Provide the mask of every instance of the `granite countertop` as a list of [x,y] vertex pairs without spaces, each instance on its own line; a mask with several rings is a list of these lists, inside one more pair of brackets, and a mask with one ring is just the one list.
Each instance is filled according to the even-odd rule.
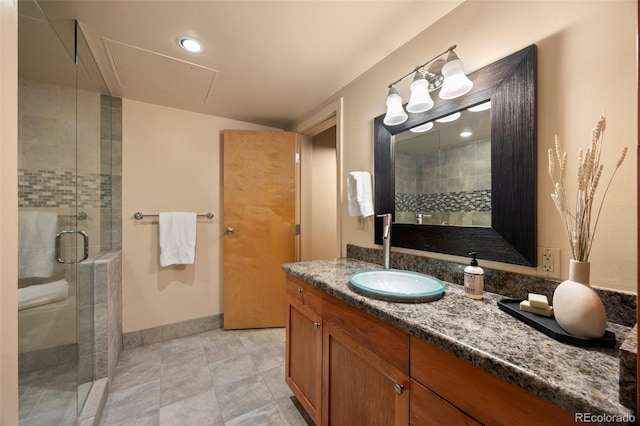
[[618,342],[615,348],[584,348],[556,341],[499,309],[497,303],[504,296],[486,292],[482,301],[465,298],[463,286],[448,283],[444,297],[434,302],[418,304],[395,303],[371,299],[354,292],[348,284],[350,275],[363,270],[381,269],[380,265],[347,258],[291,263],[282,266],[284,271],[363,311],[497,376],[571,412],[596,415],[629,416],[633,412],[619,403],[619,348],[632,328],[609,322],[607,329],[615,333]]

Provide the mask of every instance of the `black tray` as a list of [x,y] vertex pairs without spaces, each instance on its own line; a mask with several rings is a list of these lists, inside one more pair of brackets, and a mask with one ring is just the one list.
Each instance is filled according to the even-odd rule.
[[580,346],[589,347],[614,347],[616,343],[615,333],[606,330],[604,336],[600,338],[584,338],[575,336],[568,333],[561,328],[554,317],[545,317],[524,311],[521,311],[519,307],[521,299],[504,299],[497,302],[499,308],[505,312],[533,327],[548,336],[556,340]]

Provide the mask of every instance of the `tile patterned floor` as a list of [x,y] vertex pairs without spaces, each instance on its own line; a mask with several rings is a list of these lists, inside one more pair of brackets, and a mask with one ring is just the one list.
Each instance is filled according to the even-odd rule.
[[285,329],[273,329],[225,331],[219,329],[195,335],[124,351],[117,367],[100,424],[104,426],[120,425],[133,426],[151,425],[170,426],[243,425],[306,426],[310,423],[297,408],[297,404],[284,380],[284,363]]
[[77,377],[75,363],[67,363],[48,368],[20,374],[19,379],[19,417],[21,426],[47,426],[51,425],[70,426],[74,424],[76,418],[77,402]]

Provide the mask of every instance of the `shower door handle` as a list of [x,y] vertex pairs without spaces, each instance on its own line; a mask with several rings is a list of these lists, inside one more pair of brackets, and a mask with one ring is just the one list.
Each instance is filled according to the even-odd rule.
[[[88,258],[89,250],[89,238],[88,234],[84,231],[80,230],[67,230],[61,232],[56,235],[55,248],[56,246],[56,258],[58,263],[65,264],[74,264],[82,262]],[[66,260],[62,259],[61,250],[61,237],[66,234],[78,234],[82,235],[83,239],[83,256],[81,259],[71,260]]]

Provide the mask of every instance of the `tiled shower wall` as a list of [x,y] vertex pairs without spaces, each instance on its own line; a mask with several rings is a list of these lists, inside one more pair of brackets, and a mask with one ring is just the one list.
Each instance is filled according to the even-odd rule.
[[94,262],[95,285],[96,289],[95,294],[95,379],[99,379],[107,376],[112,377],[120,355],[122,351],[122,285],[121,262],[121,249],[113,249]]
[[102,221],[110,221],[110,226],[101,226],[101,241],[103,250],[122,248],[122,103],[122,99],[102,95],[101,100],[102,125],[101,130],[101,152],[111,150],[111,155],[102,158],[110,158],[110,163],[103,161],[101,165],[101,176],[108,176],[108,178],[100,182],[109,182],[109,188],[102,193],[110,197],[110,209],[102,209]]
[[481,140],[466,144],[417,155],[401,153],[395,153],[396,198],[396,220],[405,223],[415,223],[415,213],[421,213],[428,216],[424,218],[424,224],[440,224],[445,223],[463,225],[489,226],[491,213],[491,175],[490,140]]
[[[112,131],[112,120],[103,120],[103,101],[100,94],[61,86],[20,79],[19,132],[18,206],[23,209],[43,210],[57,212],[59,216],[59,230],[69,229],[70,224],[90,234],[90,257],[100,252],[105,244],[111,244],[110,240],[102,242],[101,228],[108,228],[111,235],[111,213],[108,221],[103,223],[103,211],[110,210],[113,198],[111,180],[112,153],[103,152],[107,146],[106,141]],[[68,215],[76,213],[76,207],[78,212],[86,212],[86,219],[76,221]],[[65,239],[62,244],[70,242]]]

